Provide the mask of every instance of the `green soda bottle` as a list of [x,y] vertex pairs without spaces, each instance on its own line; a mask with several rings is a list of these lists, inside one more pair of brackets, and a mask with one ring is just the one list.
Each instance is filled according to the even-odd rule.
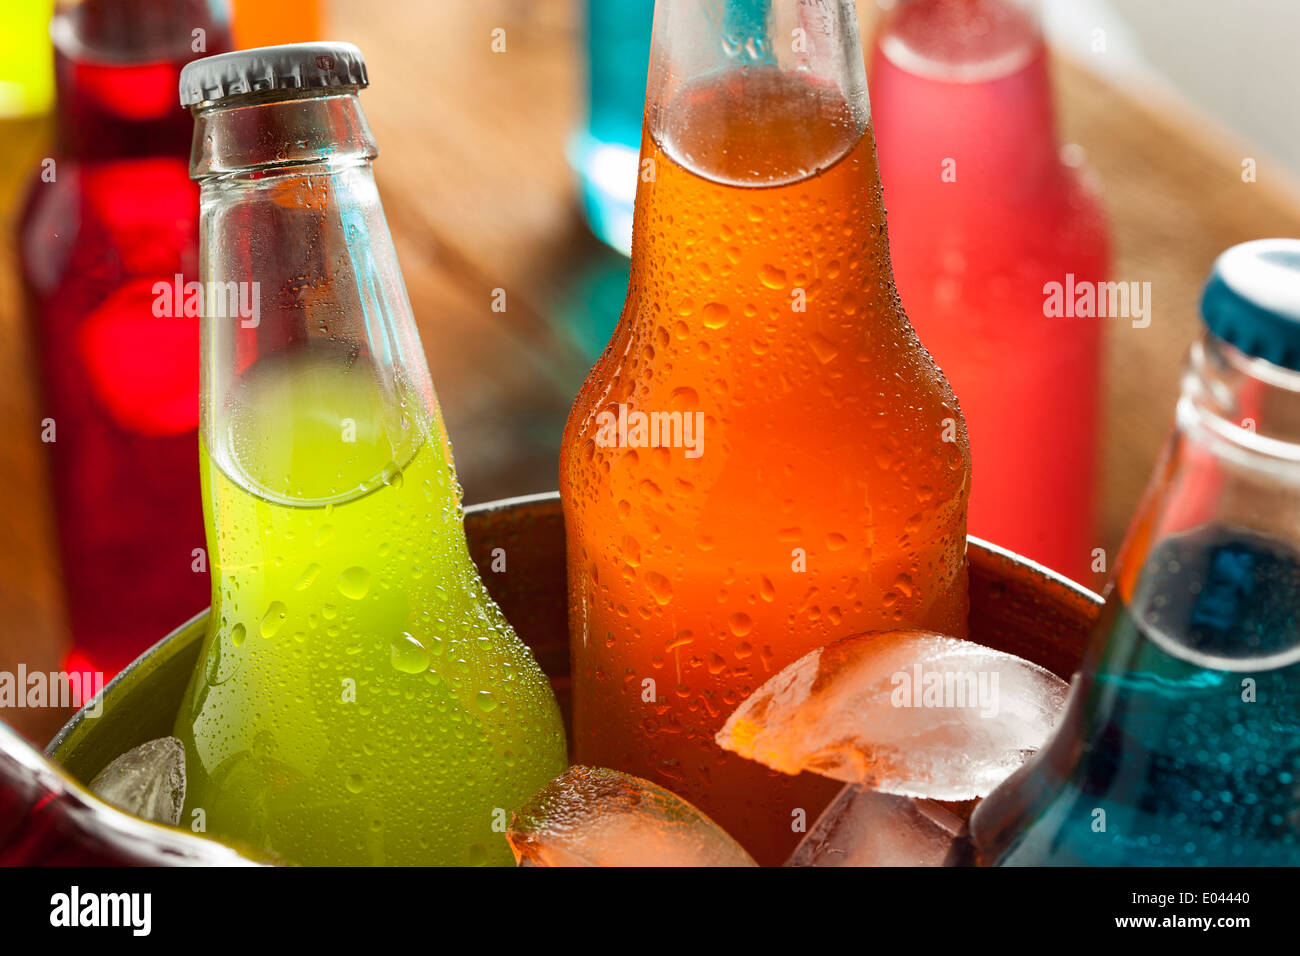
[[160,308],[203,308],[201,474],[213,587],[211,623],[175,727],[187,750],[186,824],[216,837],[236,838],[299,864],[511,864],[503,829],[511,811],[566,767],[564,735],[556,699],[536,662],[487,593],[468,552],[457,476],[370,166],[377,152],[357,96],[368,80],[359,49],[346,43],[310,43],[223,54],[188,64],[181,78],[182,100],[197,120],[190,173],[201,185],[202,284],[160,297]]

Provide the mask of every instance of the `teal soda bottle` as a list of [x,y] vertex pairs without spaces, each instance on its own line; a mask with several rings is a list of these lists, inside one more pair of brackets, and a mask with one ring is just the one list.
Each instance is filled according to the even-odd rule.
[[569,148],[570,161],[578,177],[584,213],[594,234],[615,249],[629,256],[647,78],[654,0],[586,0],[587,110],[585,126],[573,136]]
[[997,865],[1224,866],[1300,864],[1300,240],[1272,239],[1236,245],[1217,259],[1202,297],[1204,333],[1189,351],[1173,430],[1118,557],[1115,578],[1057,732],[1045,749],[989,796],[972,815],[971,830],[980,863]]

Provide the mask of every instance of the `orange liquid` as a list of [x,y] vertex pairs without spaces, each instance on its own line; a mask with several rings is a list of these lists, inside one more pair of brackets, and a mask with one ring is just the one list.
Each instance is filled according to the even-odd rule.
[[[807,652],[854,632],[917,626],[960,636],[966,634],[965,526],[970,464],[964,425],[953,394],[909,326],[894,291],[873,137],[859,132],[838,92],[757,67],[679,94],[662,123],[671,152],[645,132],[642,159],[654,162],[637,195],[631,283],[619,326],[575,402],[564,435],[560,475],[567,527],[576,760],[635,773],[673,790],[707,811],[763,864],[781,863],[802,834],[791,828],[801,809],[809,826],[840,785],[816,776],[782,776],[720,750],[712,739],[730,712],[766,679]],[[634,447],[636,431],[612,446],[608,424],[621,405],[629,423],[634,412],[702,413],[699,447]]]
[[278,0],[271,2],[264,0],[234,0],[232,21],[237,48],[246,49],[289,43],[307,42],[325,39],[322,33],[320,0]]

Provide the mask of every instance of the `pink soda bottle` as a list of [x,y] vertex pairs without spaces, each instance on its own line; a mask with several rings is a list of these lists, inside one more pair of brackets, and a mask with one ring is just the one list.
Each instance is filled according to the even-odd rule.
[[1103,282],[1109,256],[1105,218],[1097,194],[1079,168],[1064,160],[1058,143],[1047,54],[1039,21],[1031,8],[1006,0],[906,0],[884,15],[873,49],[870,87],[884,195],[889,215],[891,255],[900,297],[917,332],[947,376],[966,416],[973,460],[969,531],[1078,579],[1089,580],[1094,539],[1102,319],[1057,317],[1045,307],[1048,283]]
[[62,570],[74,642],[68,668],[114,673],[170,630],[203,608],[210,598],[204,543],[198,465],[199,319],[159,297],[159,282],[171,286],[198,278],[198,191],[187,175],[192,119],[175,105],[180,69],[191,58],[230,49],[228,18],[224,5],[210,0],[84,0],[59,4],[52,24],[58,97],[56,147],[34,178],[18,228],[21,271],[43,391],[38,407],[48,456]]

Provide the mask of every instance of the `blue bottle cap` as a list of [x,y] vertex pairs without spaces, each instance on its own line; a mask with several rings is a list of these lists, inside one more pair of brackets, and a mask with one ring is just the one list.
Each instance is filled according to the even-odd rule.
[[1217,258],[1210,272],[1201,300],[1201,311],[1206,327],[1214,334],[1249,355],[1292,370],[1300,371],[1300,239],[1277,239],[1254,240],[1231,247]]

